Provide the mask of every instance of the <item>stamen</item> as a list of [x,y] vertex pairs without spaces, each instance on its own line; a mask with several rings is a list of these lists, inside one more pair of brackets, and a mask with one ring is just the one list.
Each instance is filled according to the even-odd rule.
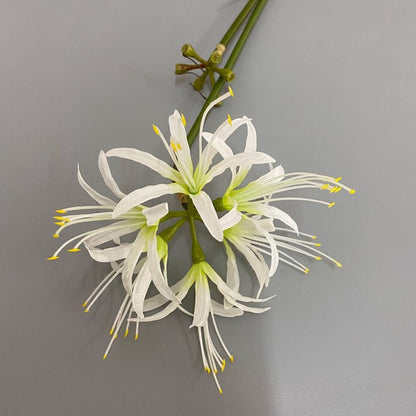
[[330,208],[334,206],[335,204],[335,202],[331,202],[333,203],[328,204],[328,208]]
[[308,268],[304,270],[304,273],[307,274],[310,272],[310,269]]
[[342,178],[343,177],[339,177],[333,180],[336,182],[339,182]]
[[351,194],[355,194],[356,192],[356,190],[354,189],[350,189],[349,193]]
[[63,214],[67,212],[65,209],[59,209],[54,211],[57,213],[62,213]]
[[79,248],[71,248],[73,249],[69,249],[66,251],[71,252],[78,252],[82,250]]
[[228,85],[229,92],[231,97],[234,97],[234,93],[231,87],[229,86]]
[[186,120],[184,115],[182,112],[181,116],[182,122],[184,126],[185,128],[186,126]]
[[328,182],[327,184],[324,184],[321,188],[321,190],[327,189],[329,186]]
[[54,255],[55,256],[52,256],[46,259],[49,260],[55,260],[59,259],[59,257]]
[[53,234],[53,238],[59,238],[59,234],[55,234],[57,233]]
[[158,134],[159,136],[160,132],[157,126],[153,124],[153,126],[152,126],[154,131],[157,136]]
[[231,125],[232,125],[232,120],[230,114],[227,114],[228,123]]

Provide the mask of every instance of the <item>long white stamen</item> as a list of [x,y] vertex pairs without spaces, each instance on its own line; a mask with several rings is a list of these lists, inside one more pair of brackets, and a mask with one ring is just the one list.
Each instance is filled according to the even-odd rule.
[[113,270],[105,276],[105,277],[96,287],[91,293],[88,298],[87,298],[83,304],[83,307],[87,306],[90,301],[93,297],[100,289],[104,285],[109,281],[114,273],[117,271]]

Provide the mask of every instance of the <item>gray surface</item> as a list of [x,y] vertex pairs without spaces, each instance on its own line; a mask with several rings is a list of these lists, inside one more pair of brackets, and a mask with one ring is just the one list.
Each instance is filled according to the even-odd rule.
[[[253,118],[258,129],[261,150],[275,154],[288,171],[305,170],[344,176],[344,181],[358,188],[356,197],[338,196],[335,209],[296,204],[290,205],[303,230],[318,234],[326,249],[344,263],[342,270],[318,263],[307,278],[283,266],[272,282],[269,293],[278,293],[268,314],[221,321],[222,333],[237,359],[221,377],[225,395],[219,396],[211,379],[202,373],[195,334],[187,329],[190,321],[179,314],[143,328],[139,344],[130,339],[118,342],[106,363],[100,358],[108,340],[107,332],[121,292],[111,292],[95,311],[84,315],[79,305],[98,281],[104,268],[92,264],[85,253],[67,256],[57,263],[43,261],[56,248],[50,217],[53,209],[88,200],[76,183],[75,166],[79,160],[87,179],[104,192],[96,167],[98,150],[127,145],[165,154],[151,132],[152,121],[164,127],[171,110],[179,107],[191,122],[202,100],[180,80],[176,82],[171,70],[183,43],[191,41],[206,55],[243,4],[238,1],[186,1],[164,2],[118,1],[26,1],[2,0],[0,18],[0,112],[1,140],[0,167],[1,210],[0,359],[0,415],[56,416],[133,414],[148,415],[244,415],[359,416],[412,415],[416,414],[415,197],[413,181],[415,157],[415,79],[416,3],[412,0],[341,1],[337,0],[270,1],[237,67],[236,98],[210,119],[213,127],[229,111],[234,117],[245,113]],[[125,182],[132,190],[137,181],[156,180],[148,171],[116,166],[117,177],[129,175]],[[179,254],[172,262],[172,271],[179,273],[185,267]]]

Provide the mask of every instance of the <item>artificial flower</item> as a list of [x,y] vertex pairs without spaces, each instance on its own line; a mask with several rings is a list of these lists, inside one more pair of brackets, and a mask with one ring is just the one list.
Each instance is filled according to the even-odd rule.
[[[170,134],[169,144],[158,127],[154,126],[154,131],[161,139],[176,168],[171,167],[165,162],[148,153],[132,148],[115,148],[106,153],[106,157],[118,157],[133,160],[150,168],[165,178],[169,179],[172,183],[151,185],[136,190],[122,198],[113,211],[113,217],[117,218],[130,210],[134,207],[142,204],[152,199],[171,194],[181,194],[189,196],[202,220],[210,233],[216,240],[223,241],[223,228],[218,217],[211,198],[203,189],[209,183],[216,177],[228,169],[248,169],[254,164],[273,163],[274,159],[264,153],[247,150],[241,153],[233,154],[212,166],[213,157],[216,153],[215,148],[210,142],[202,149],[202,136],[205,119],[209,111],[217,104],[233,94],[231,90],[212,102],[205,111],[201,121],[199,145],[199,160],[195,168],[192,159],[187,139],[185,118],[176,110],[169,118]],[[234,222],[240,220],[236,210]]]

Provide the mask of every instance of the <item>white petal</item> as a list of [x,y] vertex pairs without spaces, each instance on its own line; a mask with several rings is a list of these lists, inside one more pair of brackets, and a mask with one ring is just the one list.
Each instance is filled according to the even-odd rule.
[[159,292],[168,299],[178,302],[176,295],[172,291],[165,280],[165,279],[161,270],[157,247],[157,238],[155,233],[154,235],[148,242],[148,256],[150,273],[151,273],[154,285]]
[[[232,290],[237,291],[239,290],[240,281],[238,268],[235,256],[233,251],[229,245],[225,240],[224,242],[227,258],[227,268],[226,283]],[[224,298],[224,309],[228,310],[233,306],[226,300],[228,299]]]
[[241,219],[242,214],[238,211],[237,206],[236,204],[233,208],[222,217],[219,219],[223,231],[228,229],[236,225]]
[[105,249],[91,248],[85,245],[90,254],[92,258],[98,262],[110,262],[126,258],[128,255],[132,245],[130,244],[122,244],[122,245]]
[[139,163],[148,167],[158,173],[162,176],[169,179],[173,181],[182,181],[179,173],[165,162],[149,153],[141,151],[137,149],[131,148],[115,148],[106,152],[107,157],[117,157],[131,160]]
[[[254,224],[260,233],[262,233],[266,239],[270,247],[271,253],[271,263],[269,272],[269,276],[273,276],[276,271],[278,266],[279,260],[279,254],[277,249],[276,244],[273,238],[266,230],[262,228],[258,222],[254,221],[253,222]],[[267,288],[267,283],[266,286]]]
[[249,208],[252,213],[264,215],[264,216],[274,218],[280,220],[291,228],[298,234],[298,227],[296,223],[287,213],[280,209],[276,207],[265,204],[260,203],[258,204],[254,204]]
[[103,178],[104,181],[108,187],[117,197],[122,198],[126,195],[120,190],[120,189],[113,177],[104,151],[101,150],[99,154],[98,163],[99,169]]
[[107,230],[103,230],[103,232],[99,234],[93,236],[86,240],[85,240],[84,244],[90,248],[93,248],[100,245],[128,234],[137,231],[141,228],[140,224],[134,222],[133,224],[129,221],[120,221],[116,227],[110,228]]
[[79,164],[78,163],[77,170],[78,168],[78,172],[77,174],[79,183],[84,190],[97,202],[101,205],[106,206],[114,206],[117,204],[112,200],[102,195],[96,191],[89,185],[85,181],[82,176],[79,168]]
[[208,263],[203,263],[204,270],[212,282],[216,285],[218,289],[223,295],[228,297],[229,301],[231,299],[247,302],[264,302],[270,300],[273,296],[268,298],[262,299],[247,297],[242,295],[228,287],[221,278],[215,271]]
[[194,318],[191,327],[198,326],[196,327],[201,327],[206,324],[210,309],[210,301],[211,301],[209,289],[208,280],[205,274],[201,273],[196,277],[195,284],[195,297]]
[[165,184],[151,185],[138,189],[132,192],[126,196],[118,203],[113,212],[112,216],[115,218],[123,214],[133,208],[142,204],[149,200],[157,198],[164,195],[179,193],[185,193],[185,190],[179,185],[175,183]]
[[204,179],[204,184],[206,184],[213,180],[215,177],[223,173],[226,169],[235,167],[240,166],[249,166],[253,164],[257,164],[274,163],[275,159],[265,153],[259,152],[249,152],[245,153],[239,153],[221,161],[210,169]]
[[128,294],[132,294],[133,279],[133,275],[138,261],[146,246],[148,230],[146,229],[142,229],[137,236],[134,242],[132,243],[130,251],[127,257],[123,267],[122,274],[122,282],[124,287]]
[[262,289],[268,279],[269,271],[267,265],[262,256],[257,256],[253,250],[250,244],[236,238],[229,239],[245,258],[252,268],[257,278],[259,283],[260,289]]
[[146,217],[148,227],[149,226],[156,225],[162,217],[163,218],[169,212],[168,203],[163,203],[155,206],[151,207],[144,208],[142,212],[145,217]]
[[150,284],[152,280],[152,276],[149,268],[148,261],[146,261],[143,266],[138,275],[134,283],[132,294],[132,304],[135,311],[139,317],[143,317],[143,308],[144,300],[148,291]]
[[230,303],[236,307],[244,311],[258,314],[263,313],[271,309],[270,307],[261,308],[255,307],[251,307],[240,303],[232,299],[230,299]]
[[244,311],[235,307],[232,307],[232,304],[230,309],[225,309],[222,305],[217,302],[213,300],[211,300],[212,310],[214,314],[219,316],[226,317],[235,317],[240,316],[244,314]]
[[190,194],[190,196],[202,220],[210,233],[216,240],[221,241],[223,240],[223,233],[221,224],[219,220],[213,204],[211,199],[208,194],[202,191],[195,195]]

